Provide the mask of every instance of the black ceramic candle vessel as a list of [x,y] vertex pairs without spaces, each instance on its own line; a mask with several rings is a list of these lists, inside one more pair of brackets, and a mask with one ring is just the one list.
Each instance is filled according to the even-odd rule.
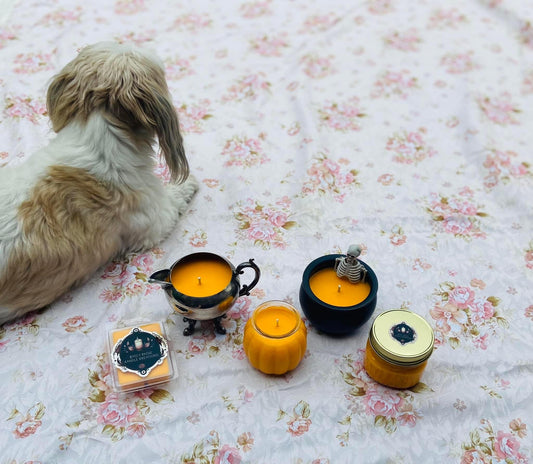
[[328,268],[334,269],[337,258],[342,258],[346,255],[334,254],[336,255],[327,255],[316,259],[309,264],[304,271],[299,296],[301,307],[303,312],[312,325],[320,331],[330,334],[349,334],[365,323],[371,316],[376,306],[377,299],[378,281],[374,271],[365,263],[359,260],[366,270],[365,282],[370,285],[370,292],[361,302],[348,306],[337,306],[326,302],[317,297],[311,289],[310,282],[311,277],[320,270]]

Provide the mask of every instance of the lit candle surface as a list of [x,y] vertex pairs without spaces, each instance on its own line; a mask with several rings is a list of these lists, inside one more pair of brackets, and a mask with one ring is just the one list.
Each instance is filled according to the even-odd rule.
[[311,275],[309,281],[309,285],[312,292],[318,299],[330,305],[340,307],[348,307],[356,305],[360,303],[366,299],[370,293],[371,289],[369,283],[365,282],[352,283],[346,279],[339,278],[333,268],[324,268]]
[[222,259],[205,257],[200,259],[187,261],[180,263],[172,269],[171,278],[172,284],[177,291],[183,294],[194,297],[204,297],[214,295],[224,290],[229,284],[232,278],[232,271],[230,266]]
[[[167,356],[161,364],[154,367],[146,377],[142,377],[133,372],[125,372],[115,367],[116,371],[117,386],[120,391],[138,390],[147,386],[164,382],[170,379],[172,375],[172,369]],[[158,334],[163,335],[162,327],[158,322],[139,326],[141,330],[149,332],[154,332]],[[116,330],[112,332],[112,340],[113,344],[128,335],[132,327]]]
[[291,309],[279,306],[269,306],[256,313],[255,318],[255,324],[258,330],[265,335],[272,337],[282,337],[287,335],[293,331],[297,326],[300,319],[298,315],[293,311]]

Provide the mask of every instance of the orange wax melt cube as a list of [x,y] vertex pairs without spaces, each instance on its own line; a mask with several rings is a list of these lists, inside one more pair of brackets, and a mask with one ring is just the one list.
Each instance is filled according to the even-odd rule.
[[115,391],[120,392],[127,392],[139,390],[148,387],[167,382],[175,377],[175,370],[173,366],[163,325],[159,322],[154,322],[114,330],[109,333],[110,350]]

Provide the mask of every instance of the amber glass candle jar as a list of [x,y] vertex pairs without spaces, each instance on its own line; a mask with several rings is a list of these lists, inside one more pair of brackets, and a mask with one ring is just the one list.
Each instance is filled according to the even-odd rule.
[[431,327],[424,318],[410,311],[404,310],[392,310],[380,314],[373,322],[367,342],[364,366],[369,376],[379,383],[390,387],[402,389],[409,388],[415,385],[419,382],[434,348],[434,334]]

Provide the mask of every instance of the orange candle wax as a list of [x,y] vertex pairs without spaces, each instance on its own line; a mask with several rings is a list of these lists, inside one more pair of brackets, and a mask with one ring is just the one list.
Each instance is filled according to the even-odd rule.
[[[114,371],[114,378],[116,390],[124,392],[138,390],[153,385],[169,381],[173,376],[173,369],[168,356],[163,359],[161,364],[157,365],[144,377],[134,372],[124,372],[119,367],[113,366]],[[134,327],[127,328],[115,330],[111,332],[110,341],[113,347],[118,342],[126,337]],[[159,322],[137,326],[139,329],[146,332],[155,333],[164,338],[163,328]],[[134,347],[138,348],[138,343],[139,339],[136,339]]]
[[370,293],[371,289],[369,283],[363,282],[353,283],[346,279],[339,278],[333,268],[324,268],[311,275],[309,282],[310,289],[317,298],[330,305],[338,307],[348,307],[357,305],[366,299]]
[[390,310],[379,315],[372,324],[367,342],[364,366],[369,376],[379,383],[390,387],[403,389],[412,387],[419,382],[434,348],[434,333],[427,321],[419,315],[407,310]]
[[294,330],[299,322],[299,316],[290,309],[282,306],[271,306],[259,312],[255,315],[255,324],[257,329],[265,335],[278,338],[286,335]]
[[376,353],[369,340],[367,340],[365,357],[364,362],[364,366],[369,376],[378,382],[389,387],[402,389],[409,388],[415,385],[419,382],[427,364],[427,360],[412,366],[403,366],[393,364],[385,360]]
[[305,354],[307,330],[295,308],[288,304],[281,301],[272,301],[264,303],[257,308],[245,326],[243,342],[243,348],[252,366],[267,374],[283,374],[297,367]]
[[171,278],[172,284],[177,291],[185,295],[196,297],[205,297],[214,295],[222,291],[229,285],[232,278],[232,270],[228,263],[221,258],[213,257],[204,257],[181,262],[177,266],[172,269]]

